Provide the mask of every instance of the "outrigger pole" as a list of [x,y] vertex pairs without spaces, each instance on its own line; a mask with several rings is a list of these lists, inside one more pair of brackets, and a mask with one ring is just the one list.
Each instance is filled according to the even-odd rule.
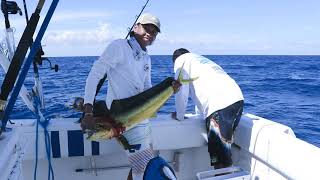
[[[35,40],[32,44],[30,52],[21,72],[16,84],[15,88],[14,88],[10,98],[9,101],[2,118],[2,125],[1,129],[4,131],[10,114],[12,110],[16,100],[27,74],[31,64],[34,58],[40,47],[41,41],[47,28],[53,14],[59,1],[60,0],[53,0],[44,20],[41,26],[37,36]],[[22,42],[23,39],[24,41],[21,46],[27,50],[30,45],[26,46],[28,44],[32,41],[32,36],[30,32],[26,32],[28,28],[28,27],[32,29],[34,34],[35,27],[29,27],[32,26],[36,26],[40,16],[39,15],[42,8],[45,0],[39,0],[39,2],[35,11],[32,15],[28,24],[19,43]],[[19,46],[18,46],[16,53],[15,53],[14,57],[19,55],[20,58],[21,54],[18,54],[18,50]],[[22,58],[23,60],[25,56],[24,52],[24,56]],[[21,67],[21,64],[19,64],[19,67]],[[12,87],[14,85],[14,81],[13,83]],[[23,37],[26,36],[28,37]],[[24,42],[27,41],[29,42]],[[16,76],[15,79],[17,78]],[[2,95],[2,90],[1,93]]]
[[[128,38],[134,26],[139,18],[143,12],[149,1],[150,0],[147,0],[143,7],[142,8],[139,14],[137,15],[135,20],[128,32],[125,38],[126,39]],[[96,97],[99,92],[103,84],[107,78],[107,75],[105,75],[99,82],[97,86],[96,93],[97,94],[95,95]]]
[[[54,68],[52,66],[51,62],[48,58],[44,57],[41,57],[45,54],[44,52],[41,44],[40,43],[40,47],[37,52],[33,61],[33,67],[34,73],[35,79],[34,77],[35,82],[34,86],[32,89],[32,91],[34,95],[39,97],[40,99],[40,109],[44,109],[45,107],[44,98],[42,90],[42,82],[39,75],[39,72],[37,64],[40,65],[42,65],[42,63],[45,59],[46,60],[49,62],[51,71],[52,69],[54,69],[56,73],[58,70],[58,65],[55,65]],[[27,9],[26,0],[23,0],[24,10],[26,22],[27,25],[29,22],[28,11]],[[31,39],[32,41],[33,44],[33,39]]]

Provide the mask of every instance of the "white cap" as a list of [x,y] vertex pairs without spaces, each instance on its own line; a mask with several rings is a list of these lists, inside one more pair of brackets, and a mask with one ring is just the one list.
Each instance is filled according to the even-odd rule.
[[160,32],[160,20],[155,16],[149,13],[145,13],[141,15],[137,21],[137,23],[144,24],[151,24],[157,27],[158,32]]

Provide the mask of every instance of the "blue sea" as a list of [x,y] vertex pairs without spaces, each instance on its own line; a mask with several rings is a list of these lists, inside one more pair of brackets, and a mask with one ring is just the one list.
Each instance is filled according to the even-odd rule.
[[[225,55],[208,55],[207,57],[213,60],[223,68],[229,75],[235,79],[242,89],[245,99],[245,107],[244,112],[250,113],[290,126],[295,132],[297,137],[310,143],[320,147],[320,56],[285,56]],[[55,72],[49,69],[49,64],[45,61],[40,68],[40,76],[43,82],[43,89],[45,97],[46,108],[44,112],[45,116],[49,118],[66,117],[79,117],[80,113],[68,108],[67,104],[71,102],[75,97],[83,96],[86,77],[93,63],[98,57],[54,57],[50,58],[53,64],[59,64],[59,71]],[[166,77],[172,76],[173,67],[171,56],[161,55],[155,55],[150,57],[152,58],[152,83],[157,84]],[[10,118],[33,118],[33,115],[22,102],[21,99],[18,99],[13,112]],[[166,113],[174,111],[173,97],[161,108],[159,113]],[[24,84],[30,89],[33,85],[33,72],[31,67],[27,78]],[[104,99],[107,88],[105,84],[97,98]],[[192,102],[187,109],[193,111]],[[1,84],[3,79],[3,71],[1,71]]]

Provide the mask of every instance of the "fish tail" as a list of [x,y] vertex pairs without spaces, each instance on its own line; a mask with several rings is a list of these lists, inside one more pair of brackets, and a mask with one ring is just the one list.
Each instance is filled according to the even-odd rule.
[[196,78],[185,79],[181,79],[179,80],[182,84],[186,84],[194,81],[198,79],[200,77],[194,77]]
[[186,62],[184,62],[180,70],[178,77],[178,81],[183,84],[186,84],[194,81],[198,79],[199,77],[192,78],[188,79],[183,79],[182,70],[183,72],[183,67],[185,63]]

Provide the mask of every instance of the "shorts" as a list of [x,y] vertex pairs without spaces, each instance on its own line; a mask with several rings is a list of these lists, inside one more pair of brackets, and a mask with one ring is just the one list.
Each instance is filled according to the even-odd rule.
[[244,102],[245,101],[241,100],[223,109],[216,111],[206,118],[206,125],[208,136],[208,151],[210,155],[211,161],[211,165],[215,166],[217,164],[221,164],[224,168],[232,165],[231,149],[231,145],[233,142],[233,138],[234,132],[236,128],[239,123],[243,110]]

